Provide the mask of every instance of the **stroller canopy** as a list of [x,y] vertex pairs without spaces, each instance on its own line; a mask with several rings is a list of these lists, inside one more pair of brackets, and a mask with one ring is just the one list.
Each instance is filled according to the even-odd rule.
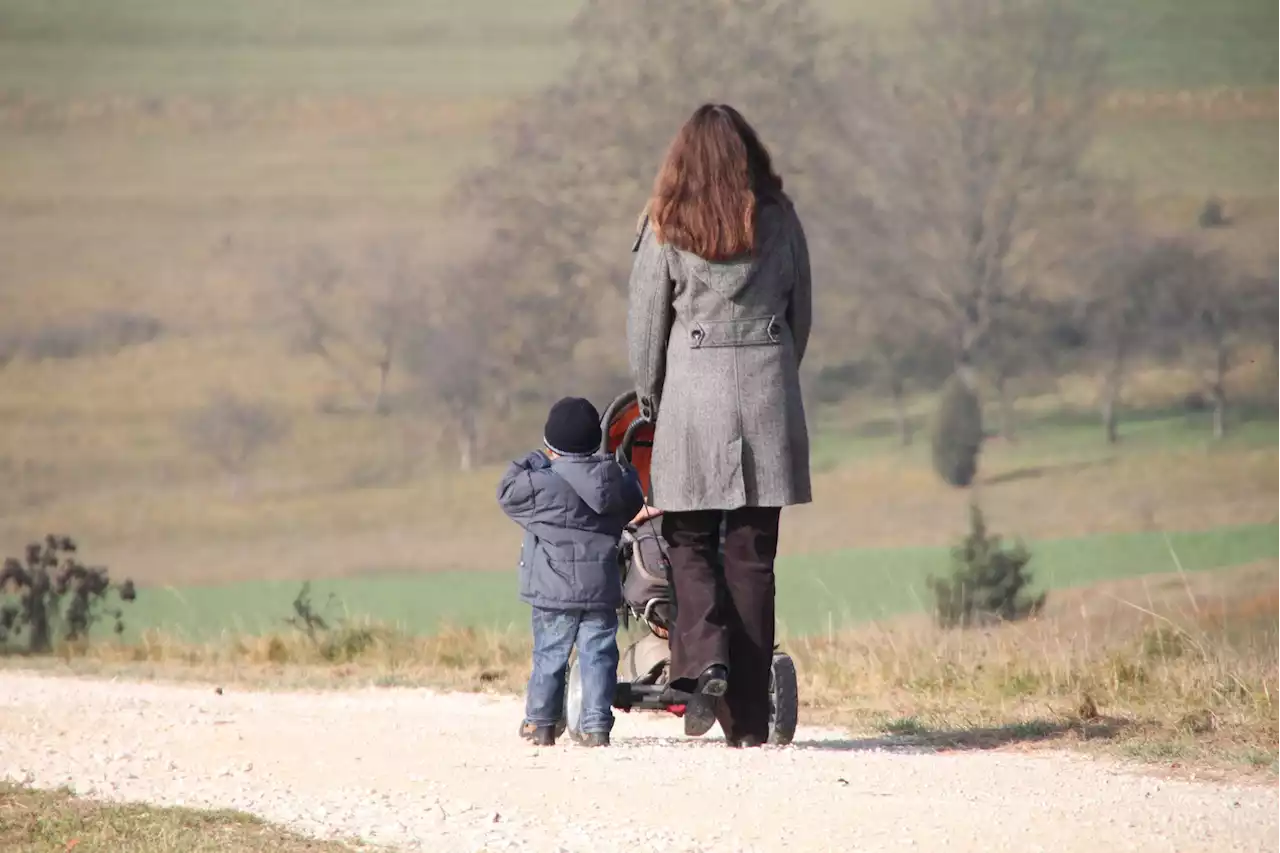
[[615,453],[621,448],[636,469],[646,496],[651,496],[650,473],[650,463],[655,426],[641,417],[639,404],[634,391],[624,394],[615,400],[603,416],[602,431],[604,435],[604,452]]

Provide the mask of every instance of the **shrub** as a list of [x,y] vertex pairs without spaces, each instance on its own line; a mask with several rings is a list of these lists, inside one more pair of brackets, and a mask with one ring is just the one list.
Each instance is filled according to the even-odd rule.
[[927,584],[935,599],[935,619],[944,628],[963,627],[997,621],[1014,621],[1039,612],[1045,602],[1046,595],[1033,596],[1028,592],[1033,578],[1027,568],[1032,555],[1020,544],[1006,549],[998,535],[988,533],[983,513],[976,503],[970,506],[970,531],[963,541],[952,550],[950,576],[945,578],[929,577]]
[[115,633],[124,633],[123,614],[121,607],[106,609],[109,594],[114,591],[121,602],[132,602],[136,596],[134,584],[129,579],[118,585],[111,582],[106,567],[87,567],[76,558],[77,546],[69,537],[48,535],[43,542],[28,544],[24,560],[6,558],[0,573],[0,595],[18,600],[4,602],[0,609],[0,647],[8,646],[13,640],[25,634],[27,652],[37,654],[49,653],[53,649],[55,630],[61,628],[61,640],[67,642],[84,641],[94,624],[104,615],[113,616]]
[[981,406],[976,394],[960,375],[954,375],[944,386],[933,428],[932,443],[932,459],[935,470],[947,484],[960,488],[970,486],[976,473],[983,435]]
[[16,358],[20,352],[22,347],[22,342],[20,337],[15,333],[8,331],[0,331],[0,369],[4,368],[8,363]]
[[[310,593],[311,584],[307,580],[302,585],[293,603],[294,616],[284,619],[286,623],[305,635],[323,660],[332,663],[348,663],[354,661],[385,638],[388,632],[369,625],[353,624],[343,618],[334,626],[312,604]],[[336,596],[330,593],[325,607],[337,604]]]
[[111,355],[129,347],[145,344],[158,339],[164,332],[163,324],[156,318],[145,314],[120,311],[106,311],[96,315],[86,322],[53,325],[43,328],[28,336],[23,345],[24,356],[32,360],[62,360],[99,355]]
[[1230,224],[1225,212],[1221,200],[1215,197],[1211,197],[1204,202],[1198,217],[1198,224],[1203,228],[1222,228]]
[[195,452],[207,457],[226,473],[238,478],[244,474],[261,451],[283,440],[289,432],[289,423],[283,415],[267,404],[246,400],[228,392],[220,392],[213,395],[206,404],[182,420],[179,427],[189,447]]

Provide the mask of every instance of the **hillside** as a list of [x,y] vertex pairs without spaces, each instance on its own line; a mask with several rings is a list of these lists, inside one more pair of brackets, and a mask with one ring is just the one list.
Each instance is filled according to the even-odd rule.
[[[337,573],[365,568],[449,568],[506,565],[510,532],[490,506],[492,470],[458,477],[434,463],[454,452],[434,423],[351,414],[341,406],[342,380],[317,357],[297,352],[288,327],[290,266],[307,247],[358,256],[386,233],[418,233],[429,246],[449,247],[469,234],[443,201],[464,168],[485,158],[489,127],[506,105],[561,71],[572,2],[309,2],[122,0],[118,2],[0,0],[0,348],[16,335],[39,337],[49,358],[17,358],[0,369],[0,539],[9,549],[50,527],[89,537],[110,560],[144,577],[215,578]],[[1274,247],[1277,187],[1275,4],[1252,1],[1143,0],[1123,5],[1088,0],[1089,26],[1110,51],[1113,90],[1093,156],[1102,170],[1134,180],[1147,215],[1163,228],[1189,227],[1208,194],[1222,195],[1233,221],[1222,241],[1252,265]],[[1169,460],[1193,457],[1203,421],[1176,410],[1199,380],[1193,371],[1160,368],[1135,385],[1131,402],[1180,439],[1149,431],[1115,457],[1091,446],[1095,468],[1076,468],[1057,448],[1085,446],[1092,389],[1084,379],[1029,389],[1022,404],[1032,418],[1063,409],[1076,419],[1064,430],[1047,420],[1042,445],[993,452],[991,497],[1017,533],[1050,536],[1142,528],[1149,518],[1196,527],[1274,520],[1273,482],[1255,473],[1274,464],[1274,426],[1252,424],[1219,460],[1195,457],[1170,481]],[[931,484],[919,453],[900,454],[875,431],[885,415],[882,400],[858,400],[845,411],[824,412],[816,448],[824,509],[800,515],[796,551],[820,551],[863,544],[944,544],[963,520],[962,499]],[[291,425],[288,441],[264,454],[252,478],[230,478],[192,446],[183,426],[214,392],[225,388],[276,407]],[[837,21],[871,28],[893,44],[911,4],[829,1],[823,7]],[[1265,384],[1259,366],[1242,365],[1232,380],[1243,397]],[[618,359],[616,340],[593,340],[581,358]],[[121,347],[112,343],[130,321],[153,330]],[[1217,507],[1198,509],[1206,487],[1224,495]],[[847,513],[869,504],[879,511],[851,524]]]

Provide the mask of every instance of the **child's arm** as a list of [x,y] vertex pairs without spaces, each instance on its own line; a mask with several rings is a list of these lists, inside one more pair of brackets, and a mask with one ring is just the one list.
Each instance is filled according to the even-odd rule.
[[645,509],[645,496],[638,472],[631,465],[619,463],[623,473],[625,497],[627,502],[626,507],[626,515],[633,520]]
[[500,481],[497,496],[499,504],[508,516],[522,526],[528,526],[537,510],[537,490],[533,477],[535,471],[545,468],[550,464],[545,455],[537,450],[522,459],[512,462]]

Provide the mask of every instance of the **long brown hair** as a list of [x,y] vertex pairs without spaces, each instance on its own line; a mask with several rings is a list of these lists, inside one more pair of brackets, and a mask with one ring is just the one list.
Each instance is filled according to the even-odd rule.
[[659,241],[693,253],[707,260],[722,261],[754,251],[756,210],[761,201],[782,197],[782,180],[773,170],[771,157],[752,127],[736,109],[724,104],[706,104],[698,108],[677,134],[658,173],[647,209]]

